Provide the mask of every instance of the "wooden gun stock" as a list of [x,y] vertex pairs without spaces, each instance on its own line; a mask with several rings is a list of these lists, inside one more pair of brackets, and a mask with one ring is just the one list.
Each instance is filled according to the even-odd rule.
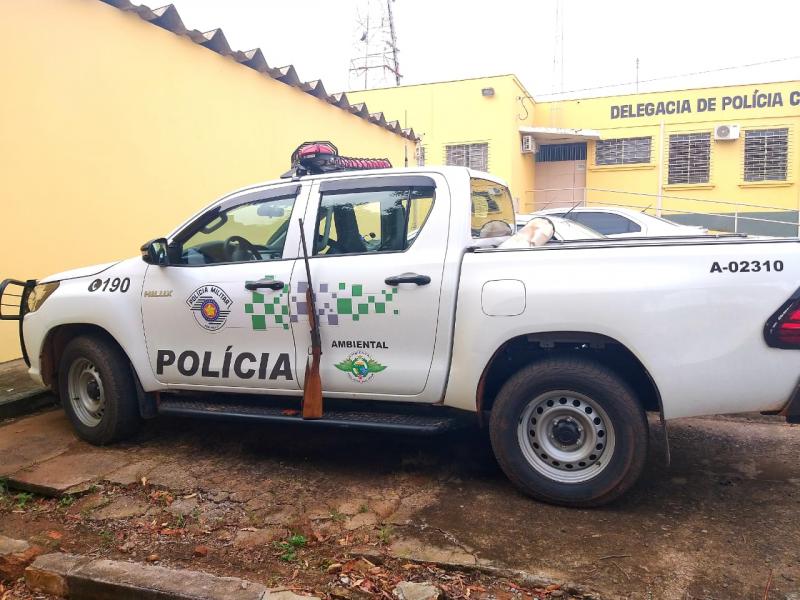
[[307,359],[304,381],[302,408],[302,419],[318,419],[322,417],[323,413],[322,387],[320,373],[321,349],[321,340],[310,270],[307,248],[302,219],[299,219],[302,246],[307,278],[306,301],[309,322],[311,342],[311,352]]

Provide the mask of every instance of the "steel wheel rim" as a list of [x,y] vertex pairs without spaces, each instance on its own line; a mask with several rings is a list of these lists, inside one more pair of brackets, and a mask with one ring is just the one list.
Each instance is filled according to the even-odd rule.
[[530,401],[521,415],[518,426],[518,442],[527,461],[536,471],[552,480],[562,483],[580,483],[595,477],[606,468],[614,451],[616,438],[614,428],[607,414],[597,402],[588,396],[574,391],[564,390],[554,390],[543,393]]
[[81,423],[89,427],[96,427],[101,421],[105,412],[106,401],[103,383],[99,372],[93,363],[87,359],[79,358],[72,362],[67,377],[67,384],[70,403],[73,411]]

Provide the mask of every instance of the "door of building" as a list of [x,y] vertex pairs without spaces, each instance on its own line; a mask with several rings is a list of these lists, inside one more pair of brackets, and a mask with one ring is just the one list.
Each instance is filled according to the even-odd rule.
[[576,144],[553,144],[541,145],[537,154],[535,169],[535,188],[534,195],[535,209],[540,210],[548,208],[571,207],[577,203],[581,205],[585,203],[586,185],[586,143]]

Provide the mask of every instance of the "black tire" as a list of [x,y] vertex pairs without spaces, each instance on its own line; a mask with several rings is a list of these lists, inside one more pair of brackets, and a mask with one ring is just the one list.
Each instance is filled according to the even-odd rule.
[[[107,445],[124,439],[136,433],[140,427],[141,421],[133,373],[128,360],[115,344],[98,336],[81,336],[70,341],[62,354],[59,365],[59,393],[63,407],[79,437],[94,445]],[[70,393],[70,370],[74,365],[77,369],[88,362],[96,376],[95,380],[100,382],[102,393],[102,412],[81,417],[80,401],[72,399]],[[86,420],[98,419],[96,423],[87,423]]]
[[[500,466],[512,482],[526,494],[544,502],[573,507],[595,507],[611,502],[628,490],[638,479],[645,464],[648,442],[648,427],[645,414],[630,387],[612,371],[590,360],[579,358],[552,358],[537,362],[519,371],[508,380],[496,398],[490,417],[490,436],[493,449]],[[566,390],[578,394],[602,410],[613,428],[613,450],[595,468],[601,470],[595,475],[585,470],[586,480],[565,482],[541,472],[551,467],[539,465],[538,456],[528,459],[525,454],[538,453],[544,446],[537,446],[540,450],[522,448],[526,441],[519,440],[521,436],[528,439],[528,424],[522,430],[522,421],[534,400],[548,398],[547,393]],[[538,469],[532,464],[537,461]],[[563,462],[558,468],[565,468]]]

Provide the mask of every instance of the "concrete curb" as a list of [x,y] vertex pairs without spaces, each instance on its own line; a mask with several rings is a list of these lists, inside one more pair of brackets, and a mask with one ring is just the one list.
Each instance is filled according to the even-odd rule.
[[56,406],[56,400],[45,387],[40,389],[30,390],[7,396],[0,399],[0,420],[26,415],[47,407]]
[[0,534],[0,581],[13,581],[23,576],[26,567],[39,555],[43,552],[42,548],[31,544],[28,541],[9,538]]
[[79,598],[86,600],[317,600],[315,596],[300,595],[284,590],[271,590],[262,585],[233,577],[221,577],[198,571],[175,569],[129,562],[101,559],[61,553],[41,555],[25,570],[25,580],[29,589],[63,598]]
[[[411,563],[434,565],[442,569],[450,571],[454,570],[470,572],[477,572],[518,582],[528,586],[545,588],[554,582],[556,578],[521,570],[498,566],[486,560],[479,560],[472,562],[449,561],[420,559],[409,555],[397,556],[389,554],[390,557],[407,561]],[[587,600],[602,600],[603,596],[599,593],[572,582],[557,578],[559,582],[559,589],[575,597]],[[350,551],[350,556],[362,556],[369,560],[379,562],[386,557],[370,548],[357,548]]]

